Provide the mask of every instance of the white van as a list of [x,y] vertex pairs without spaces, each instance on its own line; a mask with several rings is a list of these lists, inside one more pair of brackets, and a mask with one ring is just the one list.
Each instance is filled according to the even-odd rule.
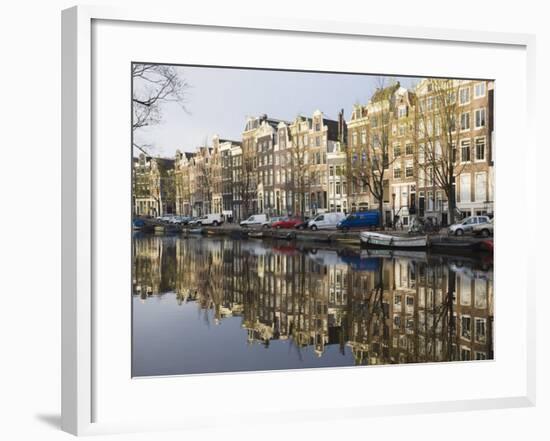
[[240,226],[245,227],[258,227],[269,228],[269,220],[266,214],[255,214],[244,220],[240,222]]
[[222,224],[223,223],[223,219],[221,215],[219,214],[211,213],[213,214],[208,214],[200,217],[193,222],[195,224],[199,226],[206,225],[210,225],[217,226]]
[[335,213],[325,213],[319,214],[314,218],[308,222],[308,228],[314,231],[320,229],[328,229],[335,228],[340,221],[346,217],[345,213],[337,212]]

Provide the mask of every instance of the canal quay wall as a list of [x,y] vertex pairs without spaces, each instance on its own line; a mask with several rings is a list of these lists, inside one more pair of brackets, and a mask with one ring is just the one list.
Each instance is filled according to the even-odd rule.
[[[313,231],[309,230],[260,228],[256,227],[248,227],[244,228],[236,224],[226,224],[219,226],[211,226],[197,227],[156,223],[149,225],[148,231],[157,234],[180,234],[184,236],[199,235],[210,237],[228,237],[239,240],[246,239],[282,240],[303,243],[323,243],[330,246],[357,248],[361,246],[360,237],[360,231],[339,231],[334,229]],[[450,236],[446,233],[429,234],[429,243],[441,251],[454,254],[470,254],[478,252],[491,252],[492,248],[487,248],[487,239],[483,239],[472,236],[466,236],[458,237]],[[401,230],[385,229],[381,233],[405,237],[409,236],[406,231]],[[470,245],[465,247],[457,246],[461,244]],[[431,249],[432,252],[437,253],[437,249]]]

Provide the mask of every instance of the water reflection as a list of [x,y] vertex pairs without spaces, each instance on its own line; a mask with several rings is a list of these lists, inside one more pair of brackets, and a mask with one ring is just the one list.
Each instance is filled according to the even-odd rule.
[[133,372],[135,376],[332,366],[340,366],[493,359],[493,286],[492,263],[429,257],[422,253],[409,255],[369,254],[365,252],[315,248],[299,249],[286,243],[279,245],[262,242],[223,239],[145,236],[134,238]]

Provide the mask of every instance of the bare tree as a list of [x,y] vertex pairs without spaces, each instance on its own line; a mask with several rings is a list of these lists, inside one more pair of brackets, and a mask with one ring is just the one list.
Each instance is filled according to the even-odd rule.
[[[308,175],[307,146],[302,136],[299,132],[294,134],[292,141],[291,154],[291,179],[290,186],[292,193],[292,200],[293,210],[297,210],[301,216],[305,216],[306,204],[306,195],[309,191],[310,176]],[[296,126],[299,127],[299,122]]]
[[[169,102],[174,102],[179,104],[186,111],[185,105],[186,91],[190,86],[182,77],[178,67],[166,65],[148,64],[132,64],[132,71],[133,90],[132,103],[132,110],[133,114],[132,127],[133,131],[143,127],[154,125],[160,122],[162,115],[162,105]],[[142,146],[134,144],[134,147],[142,149]]]
[[463,167],[457,159],[456,154],[460,139],[460,128],[456,125],[461,123],[460,118],[460,108],[458,103],[459,91],[459,83],[452,79],[430,79],[427,83],[428,94],[425,98],[421,98],[417,106],[417,120],[415,134],[418,154],[417,159],[418,169],[422,171],[428,187],[432,186],[432,196],[435,200],[436,189],[444,190],[448,203],[448,213],[450,225],[454,223],[456,208],[455,177],[461,173]]
[[348,178],[353,183],[363,185],[377,202],[379,214],[379,226],[383,228],[383,207],[388,168],[395,159],[390,159],[390,143],[392,116],[395,110],[394,92],[399,87],[399,83],[385,88],[384,78],[380,78],[378,87],[369,104],[369,130],[367,134],[367,149],[362,151],[347,149],[347,158],[346,165]]

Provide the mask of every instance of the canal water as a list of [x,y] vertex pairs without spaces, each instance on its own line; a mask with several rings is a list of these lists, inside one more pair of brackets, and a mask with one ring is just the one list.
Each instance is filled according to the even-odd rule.
[[422,252],[370,252],[358,249],[341,249],[310,245],[294,245],[289,242],[275,242],[221,238],[137,235],[133,238],[132,376],[146,376],[387,364],[481,360],[493,359],[493,262],[489,256],[462,257],[426,255]]

